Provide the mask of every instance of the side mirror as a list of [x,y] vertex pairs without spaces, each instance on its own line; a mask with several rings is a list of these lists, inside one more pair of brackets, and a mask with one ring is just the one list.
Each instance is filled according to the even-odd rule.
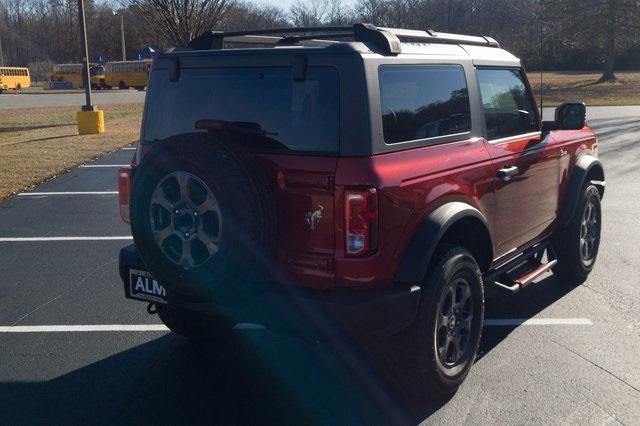
[[582,102],[568,102],[562,104],[556,108],[555,115],[555,121],[558,129],[569,130],[580,130],[585,126],[586,118],[586,105]]

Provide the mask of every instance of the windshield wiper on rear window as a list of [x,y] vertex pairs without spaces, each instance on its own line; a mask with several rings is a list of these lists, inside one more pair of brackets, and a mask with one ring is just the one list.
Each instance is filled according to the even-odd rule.
[[224,120],[202,119],[195,122],[195,128],[205,130],[230,130],[258,136],[276,136],[279,134],[262,129],[260,123],[250,122],[244,122],[238,121],[232,122]]
[[[264,130],[259,123],[237,121],[233,122],[224,120],[204,119],[195,121],[195,128],[201,130],[206,130],[210,133],[222,132],[226,133],[235,139],[241,139],[246,145],[254,148],[260,150],[290,151],[291,150],[288,146],[274,138],[278,133]],[[244,136],[244,138],[239,137]]]

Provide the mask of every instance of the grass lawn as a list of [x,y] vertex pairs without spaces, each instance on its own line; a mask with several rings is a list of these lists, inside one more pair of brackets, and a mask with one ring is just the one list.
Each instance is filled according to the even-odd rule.
[[78,136],[75,114],[79,107],[54,107],[0,110],[0,200],[58,175],[68,170],[93,159],[138,141],[142,108],[142,104],[130,104],[126,105],[109,105],[102,108],[105,112],[106,130],[105,134]]
[[[640,105],[640,71],[633,72],[616,72],[617,81],[612,83],[596,83],[601,76],[601,72],[543,72],[544,106],[556,106],[562,102],[574,100],[584,101],[588,106],[631,105]],[[540,96],[540,72],[530,71],[528,76],[538,101]]]

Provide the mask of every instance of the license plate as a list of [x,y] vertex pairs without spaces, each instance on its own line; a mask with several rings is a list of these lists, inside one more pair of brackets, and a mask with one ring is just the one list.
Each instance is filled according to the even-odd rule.
[[161,303],[166,303],[166,290],[163,285],[158,282],[149,272],[135,269],[129,269],[129,294],[131,298],[146,301]]

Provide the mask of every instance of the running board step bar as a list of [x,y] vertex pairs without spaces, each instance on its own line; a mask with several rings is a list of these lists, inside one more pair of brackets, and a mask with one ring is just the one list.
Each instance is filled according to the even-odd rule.
[[515,280],[513,285],[506,285],[496,281],[492,282],[497,286],[509,291],[515,293],[519,291],[523,288],[530,284],[536,279],[542,275],[546,272],[552,269],[557,263],[557,258],[544,264],[540,264],[537,268],[532,271],[527,273],[520,277]]
[[484,283],[493,284],[502,289],[514,293],[518,292],[523,288],[531,284],[539,277],[553,268],[558,262],[556,254],[551,241],[547,239],[532,246],[525,250],[514,258],[487,272],[484,276]]

